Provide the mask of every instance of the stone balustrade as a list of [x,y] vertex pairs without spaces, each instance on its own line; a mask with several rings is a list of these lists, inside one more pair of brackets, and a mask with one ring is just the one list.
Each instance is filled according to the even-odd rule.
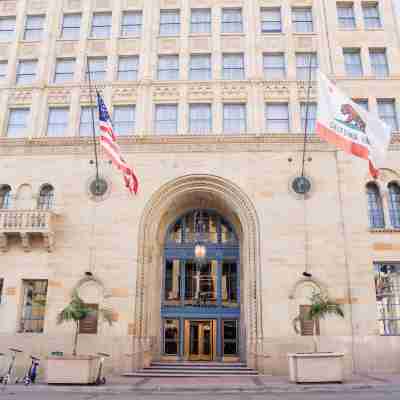
[[50,253],[53,249],[54,245],[54,220],[55,214],[50,210],[12,210],[4,209],[0,211],[0,250],[7,251],[8,247],[8,235],[18,235],[21,239],[22,245],[25,251],[30,251],[31,247],[31,235],[38,234],[42,236],[44,241],[45,246]]

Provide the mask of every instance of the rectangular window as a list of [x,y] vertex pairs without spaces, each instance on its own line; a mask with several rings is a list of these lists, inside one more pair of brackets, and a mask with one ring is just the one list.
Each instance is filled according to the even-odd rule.
[[79,135],[84,137],[88,137],[93,135],[92,130],[92,114],[91,109],[93,109],[93,114],[94,124],[96,133],[96,137],[100,135],[99,123],[98,116],[98,112],[97,107],[83,106],[81,109],[80,118]]
[[76,62],[77,61],[73,58],[69,59],[57,59],[56,62],[54,81],[56,83],[62,83],[69,82],[73,81],[74,75],[74,71]]
[[298,80],[309,80],[311,74],[311,79],[314,80],[316,79],[316,74],[318,67],[318,61],[316,53],[296,53],[296,75]]
[[313,24],[312,7],[304,7],[300,8],[294,7],[296,8],[292,8],[292,21],[294,29],[294,32],[299,33],[308,33],[313,32]]
[[386,52],[386,49],[382,48],[372,48],[374,49],[369,49],[370,60],[371,62],[371,66],[373,73],[376,77],[387,77],[389,74],[389,70]]
[[212,117],[211,104],[190,104],[189,121],[189,130],[191,134],[210,134],[212,129]]
[[397,116],[396,111],[396,107],[395,100],[393,99],[377,99],[378,112],[380,119],[382,119],[385,123],[391,127],[393,132],[394,130],[396,133],[399,129]]
[[128,11],[123,13],[122,17],[121,32],[121,37],[133,37],[141,35],[142,25],[142,11]]
[[209,9],[192,9],[191,12],[191,33],[210,33],[211,31],[211,9],[207,8]]
[[189,80],[210,80],[212,75],[211,68],[211,54],[192,54],[190,58],[190,63]]
[[223,320],[223,355],[228,357],[237,356],[239,351],[238,330],[238,320]]
[[222,262],[222,283],[221,281],[222,289],[222,301],[224,305],[237,305],[238,299],[238,274],[237,265],[236,261],[226,261],[226,260]]
[[242,8],[222,8],[222,24],[221,33],[242,33],[243,31]]
[[49,108],[48,120],[47,131],[47,136],[52,137],[58,137],[65,136],[68,128],[68,124],[69,110],[68,108],[62,108],[56,107],[58,108]]
[[225,79],[236,80],[245,79],[244,62],[244,55],[241,53],[232,53],[226,54],[226,52],[223,56],[223,74],[222,78]]
[[8,62],[6,61],[0,61],[0,82],[4,81],[6,79],[7,71]]
[[378,317],[379,330],[381,335],[400,335],[400,263],[375,263],[374,268],[375,276],[374,276]]
[[12,138],[16,138],[25,137],[30,109],[28,108],[20,108],[16,109],[9,109],[9,115],[7,131],[7,137]]
[[180,34],[180,14],[179,10],[160,10],[160,36],[176,36]]
[[361,58],[360,49],[344,48],[343,51],[345,65],[345,69],[348,76],[353,77],[359,77],[363,76],[363,71]]
[[138,77],[139,56],[120,56],[119,58],[118,69],[118,80],[131,81],[136,81]]
[[265,108],[266,118],[266,127],[268,133],[289,133],[289,112],[287,103],[267,103]]
[[16,84],[19,85],[29,85],[33,83],[36,79],[37,60],[20,60],[18,63],[17,67],[16,78]]
[[337,3],[338,24],[340,28],[345,29],[355,29],[356,27],[356,22],[354,12],[354,7],[353,3]]
[[15,32],[16,18],[14,17],[0,17],[0,41],[3,42],[11,41],[13,40],[15,36]]
[[[94,57],[92,58],[88,58],[87,61],[89,64],[90,79],[93,81],[101,81],[106,79],[107,57]],[[86,71],[86,80],[88,80],[88,71]]]
[[179,319],[163,319],[164,342],[164,354],[167,355],[174,356],[178,355],[180,342],[179,341]]
[[118,136],[127,136],[135,134],[135,105],[125,105],[123,106],[114,106],[113,115],[113,126],[115,131]]
[[368,99],[353,99],[354,102],[365,110],[368,111],[369,109],[369,104]]
[[155,111],[155,130],[157,134],[176,134],[178,126],[178,109],[176,104],[157,104]]
[[246,133],[247,128],[246,117],[246,104],[238,104],[223,104],[223,132],[226,134],[237,134]]
[[363,12],[365,29],[378,29],[382,28],[382,27],[379,10],[378,3],[374,3],[368,2],[366,3],[362,3],[362,8]]
[[302,133],[304,133],[306,128],[306,119],[307,121],[307,134],[311,134],[315,133],[315,129],[317,112],[317,103],[312,102],[308,103],[308,111],[307,108],[307,103],[302,102],[304,103],[301,103],[301,123]]
[[179,55],[160,55],[158,61],[158,80],[179,80]]
[[275,8],[265,8],[261,9],[261,27],[262,33],[282,32],[281,7],[277,7]]
[[61,38],[67,40],[79,40],[80,36],[81,16],[81,14],[76,13],[78,14],[64,14],[63,16],[63,20],[61,32]]
[[313,336],[315,330],[316,335],[320,335],[320,333],[319,320],[315,320],[311,319],[309,315],[311,307],[310,305],[300,305],[299,308],[300,308],[299,312],[300,320],[300,332],[302,336]]
[[265,79],[269,80],[278,79],[283,79],[286,77],[285,58],[283,53],[267,53],[263,55],[264,75]]
[[85,318],[80,321],[79,328],[79,334],[97,334],[98,330],[98,304],[85,304],[86,308],[87,308],[91,311],[90,312]]
[[2,304],[3,289],[4,285],[4,279],[2,278],[0,278],[0,304]]
[[90,33],[91,38],[102,39],[107,39],[111,37],[112,23],[112,13],[94,13],[92,20],[91,35]]
[[28,15],[26,18],[24,36],[24,40],[29,41],[40,41],[42,38],[44,27],[45,16],[43,15]]
[[46,309],[48,280],[23,280],[23,300],[22,305],[23,305],[19,332],[42,333],[44,329],[45,311]]
[[180,259],[175,259],[173,260],[166,260],[165,278],[164,289],[165,297],[165,301],[178,301],[180,298],[181,281],[180,270]]

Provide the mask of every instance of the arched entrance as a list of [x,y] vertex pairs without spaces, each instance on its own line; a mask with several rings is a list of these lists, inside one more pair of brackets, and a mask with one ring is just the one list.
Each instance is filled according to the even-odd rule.
[[240,283],[239,242],[233,226],[216,212],[212,210],[196,209],[188,212],[171,224],[167,231],[164,250],[164,258],[163,285],[161,301],[162,333],[161,341],[162,357],[168,359],[179,359],[189,361],[211,361],[215,360],[236,361],[240,358],[239,344],[240,330]]
[[165,268],[166,233],[171,225],[182,216],[196,209],[213,210],[233,227],[238,240],[240,275],[240,294],[239,351],[241,360],[247,362],[249,366],[256,367],[257,342],[263,337],[262,324],[261,272],[260,255],[260,236],[259,223],[256,211],[252,203],[245,193],[235,184],[220,177],[209,175],[188,175],[173,180],[159,188],[148,201],[141,218],[138,235],[138,250],[134,314],[133,343],[142,348],[142,343],[151,341],[151,354],[153,360],[163,358],[163,321],[161,309],[163,302],[164,291],[163,287],[164,283],[163,275]]

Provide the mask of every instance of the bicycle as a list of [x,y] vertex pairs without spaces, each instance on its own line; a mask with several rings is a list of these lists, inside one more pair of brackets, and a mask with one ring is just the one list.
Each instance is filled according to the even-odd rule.
[[[0,383],[2,383],[4,387],[10,382],[16,359],[18,353],[22,353],[24,351],[17,349],[13,348],[9,348],[9,349],[11,353],[11,358],[9,366],[6,374],[2,376],[0,376]],[[17,383],[18,379],[18,377],[15,382]]]
[[97,385],[105,384],[106,383],[106,379],[105,376],[102,376],[103,366],[104,362],[106,357],[110,357],[110,355],[106,353],[102,353],[100,352],[96,354],[100,356],[100,359],[98,373],[95,383]]
[[[36,357],[32,356],[30,356],[31,360],[31,363],[22,381],[26,386],[35,383],[36,378],[37,374],[37,370],[39,366],[40,362],[40,359]],[[19,379],[17,379],[15,383],[19,383]]]

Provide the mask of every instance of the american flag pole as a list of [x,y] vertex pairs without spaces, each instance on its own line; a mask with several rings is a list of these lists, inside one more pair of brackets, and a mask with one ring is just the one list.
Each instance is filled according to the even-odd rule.
[[96,192],[98,192],[100,188],[99,181],[99,169],[98,156],[97,149],[96,136],[95,121],[95,117],[93,103],[93,99],[92,90],[90,69],[88,57],[86,61],[87,67],[87,72],[89,88],[89,98],[91,114],[92,131],[94,150],[95,159],[96,177],[96,181],[95,188]]

